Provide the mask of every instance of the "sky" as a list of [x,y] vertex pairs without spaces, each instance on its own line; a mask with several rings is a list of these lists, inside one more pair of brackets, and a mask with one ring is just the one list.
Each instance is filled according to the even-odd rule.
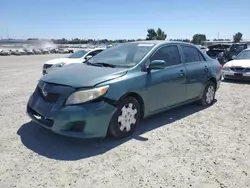
[[243,39],[250,39],[250,0],[0,0],[0,37],[5,38],[9,35],[10,38],[16,38],[23,39],[31,37],[38,38],[68,38],[66,39],[77,38],[108,39],[131,39],[146,38],[147,29],[152,28],[156,29],[161,28],[167,35],[167,39],[186,38],[191,39],[194,34],[199,33],[206,34],[208,39],[221,38],[231,38],[237,32],[243,33]]

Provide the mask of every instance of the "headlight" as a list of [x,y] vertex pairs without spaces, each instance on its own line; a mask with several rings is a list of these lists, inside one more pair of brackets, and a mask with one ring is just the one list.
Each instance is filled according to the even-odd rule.
[[52,68],[61,67],[65,65],[65,63],[61,62],[63,63],[57,63],[52,66]]
[[86,102],[97,98],[105,94],[107,91],[109,87],[108,85],[106,86],[100,87],[88,90],[85,90],[77,91],[71,94],[68,98],[66,102],[66,105],[78,104]]
[[230,67],[226,66],[223,66],[223,70],[228,71],[230,70]]

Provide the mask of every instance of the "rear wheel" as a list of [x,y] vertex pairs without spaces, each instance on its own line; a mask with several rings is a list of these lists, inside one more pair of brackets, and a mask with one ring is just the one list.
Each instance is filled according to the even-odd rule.
[[201,101],[200,100],[201,105],[205,106],[209,106],[209,105],[213,104],[215,97],[216,90],[215,85],[213,82],[209,81],[205,88]]
[[126,137],[132,134],[139,123],[140,119],[140,106],[138,102],[135,98],[131,97],[128,97],[123,99],[118,103],[117,109],[111,120],[109,127],[108,133],[115,138],[121,138]]

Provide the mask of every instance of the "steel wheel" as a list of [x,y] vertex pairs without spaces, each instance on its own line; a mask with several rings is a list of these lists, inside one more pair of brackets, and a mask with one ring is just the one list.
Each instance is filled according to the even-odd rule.
[[127,98],[121,100],[118,105],[115,113],[112,118],[109,127],[109,131],[108,129],[109,134],[116,138],[122,138],[128,136],[133,133],[133,132],[137,126],[140,120],[140,106],[138,102],[135,98],[131,97],[127,97]]
[[130,103],[122,107],[120,116],[118,118],[118,122],[119,128],[121,131],[125,131],[129,132],[131,129],[132,125],[135,125],[136,121],[137,121],[135,116],[138,112],[134,104]]
[[215,90],[213,86],[211,85],[210,85],[207,90],[206,95],[206,100],[207,104],[211,104],[213,102],[215,94]]
[[207,106],[213,104],[215,97],[216,89],[214,88],[216,88],[214,83],[210,81],[209,81],[206,86],[201,99],[200,101],[203,106]]

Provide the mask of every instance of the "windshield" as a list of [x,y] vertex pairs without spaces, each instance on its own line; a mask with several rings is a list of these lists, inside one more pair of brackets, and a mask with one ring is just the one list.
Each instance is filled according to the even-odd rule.
[[226,49],[230,47],[230,45],[226,44],[215,44],[217,45],[212,45],[208,47],[210,50],[222,49]]
[[84,56],[84,55],[88,52],[84,50],[80,50],[74,53],[67,57],[70,58],[80,58]]
[[120,44],[107,49],[93,57],[88,61],[91,63],[102,63],[111,64],[119,67],[130,67],[134,66],[139,63],[144,56],[156,45],[152,43],[123,43],[125,44]]
[[233,44],[230,50],[234,52],[238,52],[238,53],[242,51],[246,48],[244,44],[235,44],[234,46]]
[[243,51],[234,59],[241,60],[246,59],[250,59],[250,50],[245,50],[247,51]]

